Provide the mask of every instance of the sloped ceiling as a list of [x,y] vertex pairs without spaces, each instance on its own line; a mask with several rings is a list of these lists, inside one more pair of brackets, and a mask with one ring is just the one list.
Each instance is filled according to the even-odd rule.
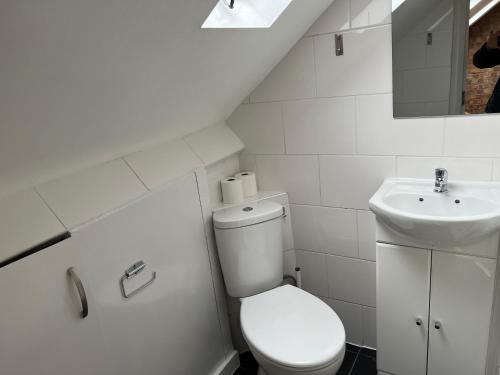
[[0,0],[0,190],[0,194],[50,179],[68,172],[181,136],[225,119],[282,58],[313,22],[333,0],[295,0],[271,29],[241,30],[201,30],[200,26],[215,5],[217,0]]

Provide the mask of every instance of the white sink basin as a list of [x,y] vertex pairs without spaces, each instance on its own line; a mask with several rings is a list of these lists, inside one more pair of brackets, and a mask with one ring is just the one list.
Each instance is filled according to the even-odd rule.
[[453,246],[464,245],[476,242],[500,229],[500,183],[460,182],[448,182],[448,192],[442,193],[434,193],[434,180],[391,178],[385,180],[379,189],[369,201],[370,208],[381,222],[401,236],[409,238],[417,242],[434,246]]

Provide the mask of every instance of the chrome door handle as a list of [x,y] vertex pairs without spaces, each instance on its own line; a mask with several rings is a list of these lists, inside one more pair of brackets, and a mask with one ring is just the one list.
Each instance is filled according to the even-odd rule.
[[70,277],[74,283],[77,289],[80,298],[82,309],[81,313],[80,314],[82,319],[86,318],[88,315],[88,303],[85,290],[83,284],[81,280],[76,273],[74,269],[74,267],[70,267],[67,271],[67,273]]

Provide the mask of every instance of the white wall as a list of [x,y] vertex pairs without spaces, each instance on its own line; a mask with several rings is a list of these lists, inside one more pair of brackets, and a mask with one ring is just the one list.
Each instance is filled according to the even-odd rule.
[[[1,0],[0,5],[0,48],[3,57],[0,62],[0,196],[30,186],[148,147],[177,138],[224,120],[287,52],[332,0],[294,0],[272,28],[259,30],[208,30],[199,28],[219,0],[113,0],[109,1],[91,0]],[[258,47],[259,59],[253,55]]]
[[[257,171],[260,189],[281,189],[289,193],[297,261],[302,266],[304,287],[332,305],[342,318],[347,329],[349,342],[375,347],[375,251],[374,218],[368,207],[368,200],[386,176],[406,176],[433,178],[433,168],[439,166],[448,168],[451,179],[500,180],[500,118],[496,116],[460,117],[394,120],[392,116],[392,88],[390,0],[336,0],[267,78],[229,118],[228,123],[245,144],[246,148],[240,159],[241,168]],[[334,34],[338,30],[344,34],[344,56],[336,57],[334,51]]]

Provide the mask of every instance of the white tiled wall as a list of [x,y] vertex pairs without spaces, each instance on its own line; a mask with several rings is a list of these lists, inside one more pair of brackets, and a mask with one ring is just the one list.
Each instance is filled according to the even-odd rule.
[[[304,288],[322,298],[339,312],[347,329],[348,341],[371,347],[375,347],[375,216],[368,210],[368,200],[385,177],[397,175],[432,178],[434,167],[443,166],[450,169],[450,179],[500,180],[500,116],[461,117],[394,120],[392,114],[391,28],[390,23],[391,0],[335,0],[290,53],[227,121],[248,147],[240,159],[241,169],[256,170],[261,188],[289,191],[297,264],[302,267]],[[334,33],[344,33],[344,56],[336,57],[334,50]]]

